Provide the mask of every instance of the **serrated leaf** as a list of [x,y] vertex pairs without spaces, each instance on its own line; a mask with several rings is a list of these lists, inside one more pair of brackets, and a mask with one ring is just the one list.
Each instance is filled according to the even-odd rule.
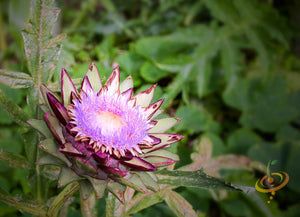
[[15,72],[11,71],[3,70],[0,69],[0,82],[12,88],[27,88],[33,86],[33,80],[28,74],[21,72]]
[[165,169],[155,172],[155,173],[158,177],[158,183],[163,184],[169,184],[175,186],[195,187],[199,188],[203,188],[222,189],[236,191],[240,191],[240,190],[221,180],[213,177],[211,177],[206,174],[201,170],[193,171],[178,171],[180,170],[173,171],[169,171]]
[[163,197],[169,208],[179,217],[187,217],[185,216],[193,217],[197,217],[197,215],[195,211],[193,209],[192,205],[187,201],[179,194],[178,193],[171,190],[167,190],[163,192]]
[[64,35],[60,35],[54,38],[53,37],[53,29],[59,14],[59,9],[55,8],[53,0],[32,0],[31,5],[30,22],[25,24],[25,29],[22,33],[24,41],[25,54],[27,58],[28,68],[34,80],[38,87],[43,83],[46,84],[51,77],[53,71],[55,67],[60,54],[61,47],[60,43],[64,37]]

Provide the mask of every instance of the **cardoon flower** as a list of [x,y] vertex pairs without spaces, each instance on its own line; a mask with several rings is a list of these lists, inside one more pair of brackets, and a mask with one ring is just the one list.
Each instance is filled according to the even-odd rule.
[[131,77],[126,78],[120,85],[120,76],[119,67],[115,68],[103,87],[96,65],[92,63],[83,80],[79,92],[75,86],[64,68],[61,74],[61,100],[43,84],[41,88],[44,99],[50,109],[44,116],[48,127],[55,138],[42,141],[40,147],[60,160],[47,156],[42,157],[37,163],[42,164],[56,164],[62,166],[59,179],[59,187],[78,179],[82,190],[87,196],[90,192],[88,184],[92,186],[100,198],[106,188],[116,195],[122,202],[122,196],[126,185],[138,190],[145,192],[147,188],[154,190],[158,189],[155,175],[150,171],[156,171],[158,167],[162,167],[172,164],[178,160],[178,156],[164,149],[183,138],[181,135],[162,133],[178,123],[179,118],[166,118],[154,120],[154,118],[162,112],[161,108],[164,98],[151,104],[156,85],[133,96],[133,82]]

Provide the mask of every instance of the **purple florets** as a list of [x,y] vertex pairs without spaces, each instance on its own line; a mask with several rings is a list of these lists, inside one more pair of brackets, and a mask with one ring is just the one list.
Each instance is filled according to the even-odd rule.
[[112,95],[105,90],[98,94],[90,90],[86,93],[82,92],[80,99],[73,99],[74,109],[70,111],[74,117],[71,122],[77,126],[76,130],[78,136],[82,136],[90,138],[91,142],[94,142],[97,147],[105,146],[108,151],[117,150],[122,154],[127,150],[134,150],[139,151],[138,143],[140,143],[148,135],[151,125],[143,109],[131,103],[126,95],[116,93]]

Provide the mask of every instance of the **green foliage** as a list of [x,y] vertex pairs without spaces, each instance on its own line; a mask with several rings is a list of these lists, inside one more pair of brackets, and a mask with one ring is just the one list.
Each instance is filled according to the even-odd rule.
[[210,177],[201,170],[191,172],[187,171],[174,171],[162,170],[158,172],[157,173],[159,179],[159,183],[164,184],[170,184],[173,186],[198,187],[201,188],[207,187],[206,188],[220,189],[233,190],[240,190],[233,187],[228,184],[226,184],[218,179],[211,177]]
[[[23,212],[22,216],[30,216],[26,212],[38,215],[57,214],[59,207],[66,216],[80,216],[79,203],[86,214],[89,210],[96,215],[95,204],[99,207],[97,211],[100,216],[106,203],[107,216],[131,215],[141,216],[300,216],[298,207],[300,188],[299,166],[300,116],[300,62],[290,45],[298,46],[298,37],[291,24],[295,21],[291,14],[300,9],[295,0],[279,6],[275,1],[242,0],[161,1],[96,1],[68,2],[49,0],[31,0],[31,10],[28,1],[6,1],[0,2],[0,150],[0,170],[1,200]],[[176,165],[176,171],[158,171],[160,190],[146,193],[127,192],[128,203],[124,205],[111,194],[100,202],[93,198],[79,198],[75,193],[74,200],[67,200],[66,194],[71,197],[79,188],[82,193],[90,191],[83,182],[69,185],[60,193],[49,177],[58,178],[54,168],[48,168],[40,165],[54,160],[49,157],[42,157],[36,166],[37,157],[44,155],[38,151],[37,143],[50,133],[43,123],[37,121],[44,114],[38,106],[43,100],[40,91],[41,83],[47,84],[52,90],[59,91],[60,68],[65,68],[70,74],[76,85],[80,85],[79,80],[85,73],[91,61],[95,62],[102,74],[102,81],[106,80],[114,64],[120,64],[121,80],[130,75],[134,78],[135,91],[144,90],[154,83],[159,83],[153,101],[165,96],[164,110],[172,116],[181,117],[182,121],[171,131],[185,135],[186,139],[171,148],[171,152],[177,152],[181,160]],[[291,175],[288,185],[277,192],[270,204],[266,204],[270,195],[252,192],[257,179],[263,177],[267,163],[278,162],[270,167],[271,172],[284,171]],[[233,188],[218,179],[207,178],[205,174],[248,187],[249,194],[216,190],[215,185],[228,189]],[[0,203],[1,216],[20,216],[16,209]],[[47,139],[43,144],[50,153],[55,144]],[[208,190],[193,188],[200,185],[214,189]],[[100,196],[107,193],[96,187]],[[175,186],[165,188],[171,181]],[[63,10],[60,19],[58,6]],[[47,201],[48,207],[42,207]],[[17,195],[25,195],[21,199]],[[57,195],[55,199],[47,200]],[[24,198],[30,198],[30,203]],[[29,117],[34,118],[27,122]],[[37,129],[40,133],[29,127]]]

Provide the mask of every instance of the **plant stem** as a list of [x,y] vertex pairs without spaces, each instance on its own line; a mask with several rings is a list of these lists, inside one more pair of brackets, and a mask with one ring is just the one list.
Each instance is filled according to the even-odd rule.
[[97,217],[97,211],[96,206],[97,200],[94,192],[93,191],[87,199],[83,199],[82,195],[80,195],[81,197],[81,212],[82,216],[89,217]]
[[59,211],[66,201],[75,193],[79,190],[79,186],[78,182],[74,182],[72,183],[71,183],[64,188],[54,200],[50,206],[48,212],[47,211],[47,216],[51,217],[55,217],[57,216]]

